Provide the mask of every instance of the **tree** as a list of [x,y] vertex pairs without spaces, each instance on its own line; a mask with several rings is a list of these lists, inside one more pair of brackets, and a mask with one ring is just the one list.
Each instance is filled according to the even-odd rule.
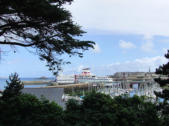
[[72,99],[71,99],[67,101],[66,106],[66,110],[64,112],[65,125],[68,126],[79,126],[77,125],[81,126],[86,124],[84,121],[84,117],[82,111],[80,103],[76,100]]
[[22,95],[12,97],[7,100],[0,100],[0,112],[1,110],[0,119],[0,125],[3,126],[64,126],[63,116],[63,112],[62,108],[55,103],[53,102],[46,101],[42,101],[38,99],[34,96],[27,94],[20,94]]
[[70,56],[74,55],[83,56],[82,50],[87,50],[93,47],[94,42],[90,41],[85,41],[77,39],[85,33],[81,28],[81,27],[72,21],[72,16],[70,12],[63,7],[66,3],[72,4],[70,3],[74,0],[0,0],[0,44],[2,45],[19,46],[27,48],[30,47],[35,49],[41,60],[45,60],[50,70],[57,74],[57,70],[61,69],[60,65],[64,63],[69,63],[62,60],[59,56],[63,54],[67,54]]
[[9,75],[9,81],[6,81],[7,85],[5,89],[2,94],[2,98],[4,99],[8,99],[12,97],[19,96],[21,93],[21,89],[23,89],[23,87],[24,87],[22,83],[18,77],[18,74],[16,73],[13,74],[12,73],[10,77]]
[[45,125],[52,126],[64,126],[63,115],[63,110],[60,106],[53,102],[48,102],[50,101],[42,97],[41,99],[35,98],[37,97],[29,94],[25,94],[21,93],[23,86],[17,74],[16,73],[9,76],[9,81],[7,81],[7,86],[6,86],[2,96],[2,98],[0,98],[0,113],[1,111],[0,118],[0,126],[47,126]]
[[[163,91],[161,92],[155,92],[155,93],[157,96],[166,100],[169,100],[169,62],[165,64],[161,66],[160,65],[158,69],[156,69],[156,74],[160,74],[160,76],[163,75],[165,76],[157,78],[155,80],[159,85],[160,83],[160,85],[163,89]],[[166,55],[165,53],[165,56],[168,60],[169,58],[169,49]]]
[[116,97],[112,99],[109,95],[102,94],[100,93],[92,92],[85,96],[83,101],[80,104],[76,101],[72,100],[68,101],[67,106],[65,112],[65,121],[67,126],[82,126],[86,125],[91,126],[161,126],[161,121],[159,117],[158,112],[156,108],[156,104],[148,101],[146,98],[142,97],[135,96],[133,97],[122,96]]
[[64,110],[54,102],[49,102],[48,100],[42,99],[40,100],[34,96],[27,94],[14,95],[13,97],[9,97],[8,100],[0,99],[0,126],[41,126],[47,126],[45,125],[52,126],[168,126],[168,122],[169,116],[163,113],[157,111],[156,103],[148,102],[145,98],[135,96],[131,98],[123,96],[115,97],[113,100],[110,96],[100,93],[93,92],[85,96],[84,100],[80,102],[75,100],[69,100],[66,106],[66,109]]
[[[160,76],[160,77],[155,79],[156,82],[163,88],[162,92],[155,92],[156,96],[161,98],[164,99],[164,102],[159,104],[158,109],[159,107],[160,112],[162,113],[161,115],[162,125],[164,126],[168,126],[169,120],[169,102],[168,104],[169,96],[169,62],[167,63],[160,66],[158,66],[160,67],[156,69],[156,74],[159,74]],[[165,56],[168,60],[169,58],[169,49],[166,55],[165,53]]]
[[145,97],[143,96],[144,97],[133,96],[135,97],[119,96],[113,99],[114,108],[115,112],[114,113],[116,118],[115,123],[118,126],[162,126],[161,123],[161,119],[159,115],[159,113],[157,109],[157,104],[155,103],[153,103]]

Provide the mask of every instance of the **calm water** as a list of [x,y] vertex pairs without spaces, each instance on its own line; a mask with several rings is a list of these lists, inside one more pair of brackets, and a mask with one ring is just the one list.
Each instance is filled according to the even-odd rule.
[[[9,80],[7,79],[0,79],[0,90],[4,90],[4,89],[6,85],[6,80]],[[42,79],[36,78],[21,78],[21,81],[38,81]],[[43,87],[47,85],[42,84],[44,85],[26,85],[23,87]],[[54,78],[47,78],[49,79],[45,79],[48,80],[54,80]]]

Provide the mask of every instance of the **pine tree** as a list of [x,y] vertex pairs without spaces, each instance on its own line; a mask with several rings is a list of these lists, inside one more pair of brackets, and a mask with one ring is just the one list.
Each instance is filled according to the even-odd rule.
[[46,61],[47,65],[51,71],[55,74],[57,74],[57,71],[61,69],[61,64],[65,63],[69,63],[68,61],[64,61],[60,56],[65,54],[70,56],[74,55],[83,56],[83,51],[90,49],[88,48],[93,48],[94,42],[79,39],[85,32],[81,28],[81,27],[72,20],[72,16],[70,12],[63,7],[67,3],[71,4],[72,0],[0,0],[0,45],[18,46],[26,48],[31,48],[35,49],[34,53],[39,55],[40,59]]
[[[156,96],[157,96],[164,99],[165,100],[169,100],[169,62],[165,64],[156,69],[156,74],[159,74],[160,76],[160,77],[155,79],[155,80],[163,89],[163,91],[161,92],[155,92]],[[169,58],[169,49],[166,55],[165,53],[165,56],[168,60]]]
[[7,85],[5,88],[5,90],[4,90],[2,98],[5,99],[7,99],[11,97],[17,96],[21,94],[21,89],[23,89],[23,85],[21,81],[18,77],[18,74],[16,73],[12,74],[9,76],[9,81],[6,81]]

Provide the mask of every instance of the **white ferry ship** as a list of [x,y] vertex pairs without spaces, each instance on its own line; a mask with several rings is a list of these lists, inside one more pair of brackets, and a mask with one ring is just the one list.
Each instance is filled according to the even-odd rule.
[[57,83],[62,84],[78,83],[112,83],[113,81],[113,79],[108,77],[99,77],[91,74],[90,69],[91,68],[84,68],[86,69],[82,69],[82,73],[78,75],[70,76],[58,76],[57,79]]

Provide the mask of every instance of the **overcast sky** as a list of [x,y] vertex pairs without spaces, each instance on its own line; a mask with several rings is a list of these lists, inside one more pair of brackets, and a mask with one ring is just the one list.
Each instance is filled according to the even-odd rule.
[[[82,68],[86,67],[90,67],[93,74],[100,75],[107,75],[112,74],[116,72],[123,71],[148,71],[150,67],[153,72],[159,65],[166,63],[168,61],[164,58],[164,54],[169,47],[169,0],[75,0],[72,4],[66,6],[71,12],[73,16],[73,20],[83,28],[87,33],[81,39],[96,41],[95,49],[85,52],[83,58],[74,57],[69,60],[73,63],[70,65],[64,66],[63,74],[78,74]],[[53,76],[48,70],[43,62],[39,61],[38,56],[35,56],[24,49],[17,48],[18,53],[13,53],[11,52],[5,55],[1,55],[4,60],[1,60],[0,71],[0,76],[8,76],[12,72],[17,72],[23,77]]]

